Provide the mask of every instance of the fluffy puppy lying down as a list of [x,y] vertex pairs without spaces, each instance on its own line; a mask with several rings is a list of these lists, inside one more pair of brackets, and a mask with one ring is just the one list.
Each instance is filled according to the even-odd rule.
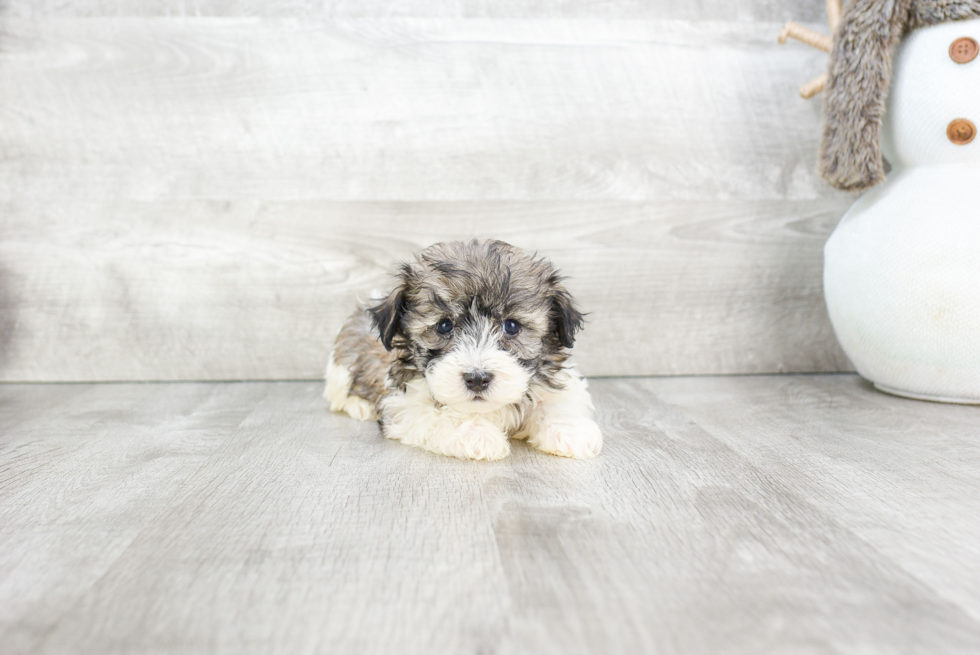
[[379,305],[357,310],[341,329],[327,368],[325,394],[332,410],[345,412],[358,420],[378,419],[384,436],[439,453],[462,458],[498,460],[509,455],[509,437],[520,439],[547,453],[576,458],[591,458],[600,452],[602,440],[585,380],[568,365],[568,351],[583,320],[553,265],[500,241],[443,242],[429,247],[400,267],[397,286]]

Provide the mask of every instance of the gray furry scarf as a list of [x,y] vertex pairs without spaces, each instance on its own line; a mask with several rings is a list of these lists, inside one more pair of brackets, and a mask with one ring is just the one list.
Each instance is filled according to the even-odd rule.
[[824,105],[823,134],[819,157],[821,173],[827,182],[839,189],[849,191],[862,191],[885,180],[885,168],[880,146],[881,122],[891,78],[892,65],[891,60],[894,47],[909,30],[948,21],[980,18],[980,0],[854,0],[845,4],[834,38],[829,64],[829,79]]

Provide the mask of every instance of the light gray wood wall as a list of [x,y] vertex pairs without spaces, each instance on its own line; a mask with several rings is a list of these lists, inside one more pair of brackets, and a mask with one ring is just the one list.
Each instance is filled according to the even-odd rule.
[[590,321],[576,349],[582,370],[593,375],[834,371],[850,368],[827,322],[821,291],[822,244],[851,200],[826,188],[815,171],[820,101],[801,101],[795,89],[823,68],[826,56],[800,45],[777,46],[775,38],[784,19],[821,20],[822,3],[795,1],[705,2],[434,1],[393,2],[51,0],[0,3],[0,380],[274,379],[315,377],[321,374],[333,335],[358,295],[384,285],[392,262],[438,239],[496,236],[549,256],[564,270]]
[[0,11],[7,15],[26,17],[53,16],[168,16],[187,17],[210,16],[226,17],[257,16],[371,17],[376,18],[417,17],[579,18],[650,19],[680,19],[698,21],[739,20],[783,21],[791,19],[799,21],[826,21],[824,2],[818,0],[546,0],[3,0]]

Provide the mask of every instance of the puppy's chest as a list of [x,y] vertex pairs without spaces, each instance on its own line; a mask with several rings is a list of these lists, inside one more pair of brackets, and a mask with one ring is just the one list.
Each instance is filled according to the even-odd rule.
[[401,421],[424,421],[426,416],[437,416],[461,425],[469,421],[476,421],[494,426],[511,436],[521,435],[527,419],[534,405],[534,401],[526,397],[519,402],[502,406],[489,411],[463,411],[435,400],[424,377],[418,376],[406,382],[403,390],[395,390],[386,395],[379,407],[382,418],[395,419]]
[[510,436],[519,435],[523,430],[527,419],[533,406],[533,402],[526,399],[520,402],[503,406],[488,412],[463,412],[446,405],[442,405],[429,397],[433,408],[444,416],[452,419],[461,424],[467,421],[476,420],[493,425]]

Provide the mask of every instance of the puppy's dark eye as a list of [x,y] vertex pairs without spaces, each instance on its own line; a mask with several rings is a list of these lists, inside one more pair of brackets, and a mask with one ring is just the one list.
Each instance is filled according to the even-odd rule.
[[454,326],[452,320],[447,318],[443,318],[436,326],[436,331],[442,335],[446,335],[452,332]]
[[520,332],[521,326],[519,323],[511,319],[506,319],[503,324],[503,328],[505,333],[512,336],[517,334]]

